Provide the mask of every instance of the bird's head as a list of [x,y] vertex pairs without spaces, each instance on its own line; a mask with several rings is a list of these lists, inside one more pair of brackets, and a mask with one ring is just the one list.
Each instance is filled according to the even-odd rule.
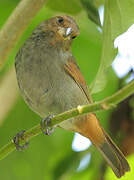
[[45,25],[44,23],[45,31],[47,28],[47,31],[51,32],[51,43],[54,44],[60,43],[64,45],[69,47],[70,46],[71,46],[73,39],[75,39],[79,34],[80,33],[79,28],[75,21],[72,17],[64,15],[63,16],[59,16],[53,17],[49,19],[46,21],[44,21]]

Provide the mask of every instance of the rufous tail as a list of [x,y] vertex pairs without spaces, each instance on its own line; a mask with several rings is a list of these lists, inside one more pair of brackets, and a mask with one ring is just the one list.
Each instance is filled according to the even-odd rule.
[[125,172],[130,171],[130,168],[128,163],[123,154],[120,150],[112,140],[102,127],[99,122],[95,115],[96,114],[90,114],[82,117],[77,118],[77,120],[75,124],[77,128],[77,132],[78,132],[86,137],[88,137],[100,152],[103,156],[107,162],[111,167],[116,176],[119,178],[125,174]]
[[104,133],[106,138],[104,142],[104,143],[99,146],[96,146],[97,148],[101,153],[105,159],[111,167],[116,176],[119,178],[125,174],[125,172],[130,171],[130,168],[128,163],[123,154],[120,150],[115,144],[106,132],[103,130]]

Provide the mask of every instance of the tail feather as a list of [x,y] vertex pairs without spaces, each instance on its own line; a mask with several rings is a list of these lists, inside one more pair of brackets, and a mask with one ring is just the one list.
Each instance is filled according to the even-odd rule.
[[130,171],[130,168],[128,163],[123,154],[115,144],[106,132],[103,129],[103,131],[105,135],[106,139],[103,144],[100,144],[102,145],[97,147],[99,151],[100,151],[105,159],[106,160],[113,170],[116,176],[119,178],[125,174],[125,172]]
[[101,153],[105,159],[111,167],[116,176],[119,178],[125,174],[125,172],[130,171],[130,168],[128,163],[123,154],[120,150],[108,135],[100,124],[97,118],[96,118],[95,114],[91,113],[91,114],[83,116],[83,118],[79,117],[76,119],[75,124],[76,129],[75,130],[84,136],[90,139],[92,142]]

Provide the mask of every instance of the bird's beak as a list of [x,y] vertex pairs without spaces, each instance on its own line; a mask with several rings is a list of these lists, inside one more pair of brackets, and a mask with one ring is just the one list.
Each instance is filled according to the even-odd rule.
[[68,28],[61,28],[58,30],[58,34],[64,38],[64,40],[69,39],[70,39],[70,36],[72,32],[72,28],[70,27],[66,27]]
[[67,37],[72,33],[72,29],[73,28],[70,27],[66,28],[65,33],[65,35],[63,36]]

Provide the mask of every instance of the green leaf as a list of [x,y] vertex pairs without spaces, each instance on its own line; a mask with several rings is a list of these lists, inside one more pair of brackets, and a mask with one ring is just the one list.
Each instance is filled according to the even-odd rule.
[[94,2],[94,6],[95,4],[96,8],[98,8],[103,5],[104,5],[105,0],[93,0]]
[[117,36],[126,31],[131,24],[134,23],[134,1],[132,0],[107,0],[105,2],[104,10],[105,8],[104,15],[104,23],[103,30],[102,51],[100,61],[100,66],[97,74],[95,79],[91,85],[90,87],[91,91],[92,94],[100,91],[103,90],[106,84],[107,80],[106,76],[107,76],[106,72],[108,68],[111,64],[114,59],[116,54],[117,54],[117,50],[115,49],[114,48],[114,41]]
[[80,154],[79,152],[75,152],[71,151],[73,152],[68,153],[66,157],[65,156],[63,160],[62,158],[60,162],[57,162],[57,163],[54,169],[53,170],[53,179],[58,180],[64,175],[64,176],[66,175],[67,177],[67,174],[71,174],[75,172],[80,160]]
[[51,1],[53,0],[48,0],[47,4],[46,2],[46,6],[47,6],[51,9],[55,11],[63,12],[71,14],[75,14],[79,13],[82,9],[81,5],[79,1],[80,0],[73,0],[69,1],[65,0],[59,0]]
[[101,25],[99,15],[98,10],[94,5],[93,0],[81,0],[81,2],[88,15],[88,18],[96,24],[101,27]]

